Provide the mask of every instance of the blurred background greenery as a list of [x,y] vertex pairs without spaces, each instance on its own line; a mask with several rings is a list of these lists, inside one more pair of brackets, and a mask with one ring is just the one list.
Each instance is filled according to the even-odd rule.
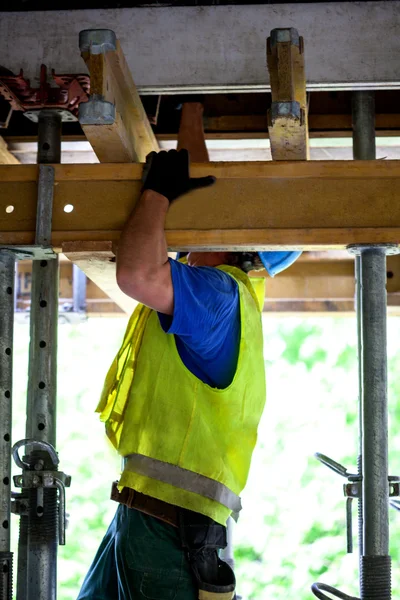
[[[244,510],[234,530],[234,541],[238,593],[246,600],[311,599],[310,585],[315,581],[324,581],[354,595],[358,595],[358,569],[356,504],[354,510],[355,554],[346,555],[345,524],[345,502],[342,492],[342,479],[316,461],[312,454],[318,450],[355,471],[358,445],[357,434],[357,384],[356,331],[355,318],[291,318],[264,317],[267,401],[247,487],[242,495]],[[116,508],[109,498],[110,482],[119,475],[119,460],[104,437],[103,428],[94,412],[106,372],[120,344],[127,320],[115,319],[91,319],[79,325],[61,325],[59,330],[58,421],[57,447],[63,471],[72,475],[72,486],[67,493],[69,520],[66,546],[60,548],[58,568],[58,600],[73,600]],[[388,323],[390,433],[390,474],[400,474],[400,437],[396,434],[400,416],[400,318],[390,317]],[[13,442],[24,437],[26,385],[29,333],[28,325],[17,324],[15,329]],[[391,553],[393,562],[394,600],[400,600],[396,585],[398,579],[400,514],[391,510]],[[17,519],[12,518],[13,551],[17,546]]]

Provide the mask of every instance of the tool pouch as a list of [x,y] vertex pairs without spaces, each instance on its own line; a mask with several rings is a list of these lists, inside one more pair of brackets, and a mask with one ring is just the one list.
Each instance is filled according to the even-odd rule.
[[199,600],[232,600],[235,595],[235,575],[230,566],[219,558],[218,550],[225,548],[227,544],[226,535],[226,528],[204,515],[187,510],[179,509],[179,529],[182,545],[186,551],[193,575],[199,591],[198,596]]

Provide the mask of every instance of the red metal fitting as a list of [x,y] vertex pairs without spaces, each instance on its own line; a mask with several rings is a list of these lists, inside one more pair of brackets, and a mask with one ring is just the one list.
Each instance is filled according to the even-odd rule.
[[66,110],[77,116],[79,104],[83,102],[87,102],[90,89],[90,76],[83,74],[67,74],[57,75],[53,69],[51,74],[54,81],[58,87],[51,87],[47,80],[47,66],[42,64],[40,71],[40,84],[39,88],[31,88],[30,81],[24,78],[22,68],[18,75],[4,75],[0,74],[0,93],[10,104],[13,110],[18,111],[27,111],[38,110],[46,108],[56,108]]

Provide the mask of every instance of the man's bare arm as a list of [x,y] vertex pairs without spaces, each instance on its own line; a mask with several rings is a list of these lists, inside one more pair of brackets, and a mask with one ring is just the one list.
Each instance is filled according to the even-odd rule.
[[117,282],[120,288],[124,293],[155,310],[172,316],[173,310],[173,290],[170,266],[168,260],[167,247],[164,229],[166,216],[169,206],[168,198],[152,190],[145,190],[124,228],[119,242],[117,258]]
[[172,315],[174,303],[171,273],[164,230],[166,216],[170,203],[191,190],[211,185],[215,182],[215,177],[190,178],[189,169],[189,153],[185,150],[154,153],[148,155],[144,169],[144,180],[143,193],[122,232],[117,255],[117,282],[122,291],[131,297],[159,312]]

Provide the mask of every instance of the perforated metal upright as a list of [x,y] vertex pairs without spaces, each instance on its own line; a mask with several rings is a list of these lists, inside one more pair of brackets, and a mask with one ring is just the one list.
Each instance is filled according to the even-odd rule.
[[14,302],[15,256],[10,250],[0,250],[0,600],[12,600],[12,555],[10,550],[11,472],[11,435],[12,413],[12,383],[13,349]]
[[[26,438],[56,446],[56,396],[58,303],[59,269],[58,257],[47,260],[33,260],[31,303]],[[21,486],[28,499],[28,513],[21,516],[18,567],[17,600],[54,600],[56,596],[56,585],[58,538],[58,505],[56,488],[47,489]],[[54,186],[54,167],[42,166],[40,170],[38,190],[37,222],[35,243],[40,246],[51,246],[52,201]],[[39,115],[38,158],[40,164],[60,162],[61,140],[61,116],[54,111],[44,110]],[[39,445],[29,445],[29,451],[23,460],[25,469],[35,470],[56,471],[57,465],[51,454]]]

